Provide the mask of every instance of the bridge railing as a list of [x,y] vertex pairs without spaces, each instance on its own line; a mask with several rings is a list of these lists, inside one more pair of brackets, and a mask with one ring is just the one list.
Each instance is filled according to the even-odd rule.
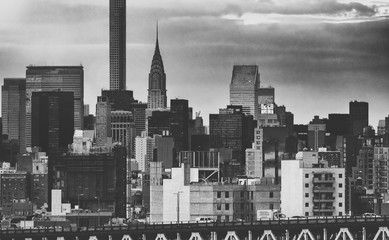
[[184,229],[192,229],[226,228],[245,226],[247,227],[254,226],[265,226],[267,227],[284,225],[286,229],[290,225],[297,225],[304,224],[308,225],[327,224],[365,223],[374,223],[387,222],[389,221],[389,217],[385,216],[377,217],[367,217],[356,216],[352,217],[335,217],[301,218],[289,218],[274,220],[244,221],[220,222],[207,222],[203,223],[197,222],[186,222],[154,223],[145,224],[139,223],[135,223],[126,225],[114,226],[110,225],[106,226],[96,226],[80,228],[73,228],[51,227],[42,228],[22,229],[18,229],[10,228],[1,230],[0,235],[19,234],[30,234],[65,232],[90,232],[123,231],[133,231],[154,230],[152,231],[161,230],[168,230],[177,229],[178,231]]

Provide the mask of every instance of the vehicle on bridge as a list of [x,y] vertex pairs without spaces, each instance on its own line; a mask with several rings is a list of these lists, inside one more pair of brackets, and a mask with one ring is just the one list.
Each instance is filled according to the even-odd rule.
[[213,218],[209,217],[197,217],[196,220],[196,222],[201,223],[207,223],[216,222]]
[[280,212],[276,211],[274,211],[269,209],[267,210],[257,210],[257,221],[262,220],[278,220],[287,219],[286,215]]

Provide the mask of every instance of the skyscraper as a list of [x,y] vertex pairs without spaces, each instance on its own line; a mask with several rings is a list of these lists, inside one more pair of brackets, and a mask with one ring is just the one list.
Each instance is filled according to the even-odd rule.
[[108,98],[103,96],[99,96],[97,100],[96,109],[96,140],[97,146],[102,147],[103,147],[108,143],[110,142],[111,134],[112,134],[111,129],[111,106]]
[[238,106],[239,105],[243,107],[243,113],[253,116],[256,121],[259,113],[258,96],[258,90],[260,86],[260,77],[257,65],[234,65],[233,68],[232,77],[230,87],[230,104]]
[[31,98],[32,92],[60,90],[66,92],[73,92],[74,99],[73,100],[73,107],[74,111],[72,115],[74,118],[74,128],[80,130],[83,128],[83,113],[84,109],[83,105],[84,93],[84,73],[83,66],[28,66],[26,72],[26,147],[31,147]]
[[110,90],[126,90],[126,0],[110,0],[110,59]]
[[164,69],[162,58],[160,53],[158,37],[158,25],[157,28],[157,33],[155,50],[154,55],[152,60],[151,69],[149,75],[148,101],[148,109],[167,108],[166,83],[166,75]]
[[352,131],[353,135],[363,134],[363,128],[368,126],[369,122],[368,115],[368,103],[366,102],[351,101],[349,104],[349,113],[351,118],[352,126]]
[[18,140],[19,146],[19,153],[22,154],[26,151],[25,140],[25,126],[26,104],[25,97],[26,99],[26,80],[17,78],[14,79],[6,78],[2,87],[2,114],[3,120],[2,133],[8,135],[8,140]]
[[41,147],[42,152],[47,152],[49,156],[53,152],[58,152],[59,149],[62,152],[66,152],[69,144],[73,142],[74,125],[73,92],[51,91],[52,92],[45,91],[43,92],[34,92],[32,95],[32,116],[31,120],[32,130],[32,146]]

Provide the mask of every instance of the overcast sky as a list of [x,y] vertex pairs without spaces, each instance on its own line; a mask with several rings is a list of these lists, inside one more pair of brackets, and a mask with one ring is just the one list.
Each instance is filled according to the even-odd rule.
[[[370,110],[370,124],[376,128],[378,120],[389,115],[389,2],[366,0],[356,2],[331,0],[144,0],[127,2],[127,89],[134,91],[135,98],[143,102],[147,100],[148,75],[154,50],[156,21],[159,22],[159,41],[167,78],[168,100],[175,97],[188,99],[195,112],[200,112],[207,123],[209,113],[218,113],[218,109],[229,105],[229,87],[233,64],[259,64],[262,85],[276,87],[276,104],[286,106],[287,110],[294,113],[296,123],[306,124],[316,115],[327,117],[329,113],[348,113],[348,104],[350,100],[368,101]],[[25,67],[29,65],[83,65],[85,72],[85,103],[90,104],[93,114],[97,98],[102,88],[109,89],[109,17],[108,0],[0,0],[0,79],[11,77],[25,77]]]

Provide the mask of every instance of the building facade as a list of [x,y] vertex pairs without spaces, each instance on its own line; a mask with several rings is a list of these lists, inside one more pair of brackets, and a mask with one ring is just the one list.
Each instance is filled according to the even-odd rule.
[[231,83],[230,84],[230,105],[242,106],[243,114],[252,115],[256,121],[259,113],[258,96],[258,89],[260,85],[260,76],[259,71],[257,65],[234,65],[233,67]]
[[108,98],[104,96],[99,96],[97,100],[96,109],[96,142],[97,146],[102,147],[106,146],[110,141],[112,132],[111,129],[111,107],[110,102]]
[[158,35],[158,25],[157,28],[157,33],[155,50],[154,55],[152,60],[151,69],[149,74],[148,95],[148,108],[150,109],[167,108],[166,81],[166,76],[163,63],[162,57],[160,53]]
[[109,12],[110,26],[109,30],[110,34],[109,36],[110,40],[109,48],[110,60],[110,90],[126,90],[126,0],[109,0]]
[[32,138],[32,146],[41,147],[42,152],[47,152],[49,156],[51,152],[59,150],[66,152],[69,144],[73,143],[74,123],[74,116],[73,118],[74,110],[74,101],[73,92],[54,91],[48,92],[41,91],[43,92],[33,92],[32,97],[32,110],[31,114]]
[[153,151],[155,144],[155,139],[148,136],[144,133],[141,137],[136,137],[135,142],[135,157],[138,164],[138,169],[142,171],[143,172],[148,172],[149,168],[149,162],[153,161]]
[[299,152],[298,154],[303,153],[299,159],[296,154],[296,160],[282,160],[281,173],[282,178],[281,187],[281,210],[287,217],[296,216],[341,216],[346,214],[345,209],[346,198],[345,194],[346,190],[345,179],[345,168],[340,168],[328,167],[319,163],[317,152]]
[[12,78],[4,78],[4,84],[2,87],[2,134],[8,135],[8,140],[18,140],[19,148],[19,153],[24,154],[26,150],[25,138],[26,112],[26,80],[18,78],[10,79]]
[[26,72],[26,147],[31,147],[31,131],[32,133],[31,124],[31,102],[32,92],[60,90],[66,92],[73,92],[73,119],[75,129],[83,129],[84,93],[84,73],[83,66],[28,66]]

